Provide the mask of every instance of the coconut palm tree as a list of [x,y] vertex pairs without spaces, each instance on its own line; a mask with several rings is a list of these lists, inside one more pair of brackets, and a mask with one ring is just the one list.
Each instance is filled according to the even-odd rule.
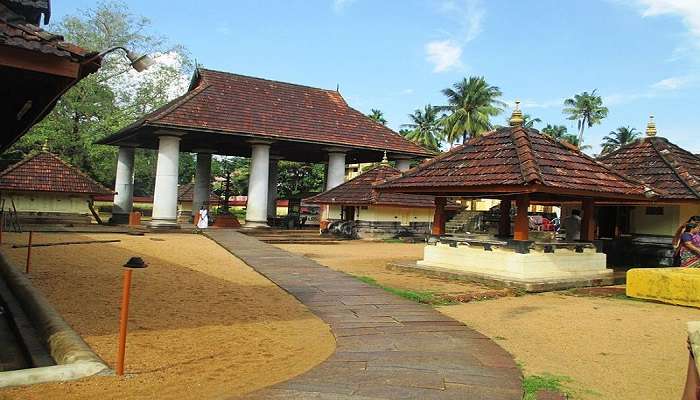
[[408,131],[401,131],[405,132],[404,137],[428,149],[435,151],[439,151],[440,136],[442,131],[441,124],[441,118],[439,115],[439,108],[429,104],[424,106],[424,110],[417,109],[409,116],[411,123],[402,125],[402,128],[406,128]]
[[531,115],[527,114],[524,114],[523,117],[523,127],[528,128],[534,128],[534,124],[539,123],[543,122],[540,118],[534,117],[534,119]]
[[639,138],[640,134],[636,129],[628,126],[624,127],[620,127],[613,131],[603,138],[602,149],[602,154],[608,154],[624,146],[633,142]]
[[386,125],[387,124],[387,120],[385,119],[382,111],[377,109],[371,109],[371,112],[367,116],[371,119],[382,124],[382,125]]
[[555,139],[561,139],[567,135],[567,130],[566,126],[562,125],[555,125],[547,124],[546,127],[542,128],[541,132]]
[[502,112],[505,105],[499,98],[502,94],[498,87],[489,85],[483,77],[470,77],[454,84],[452,88],[447,88],[441,91],[448,98],[448,105],[439,108],[450,113],[443,120],[445,131],[445,139],[452,144],[461,136],[463,144],[469,138],[477,137],[484,132],[492,129],[491,118],[497,116]]
[[578,136],[578,142],[583,144],[583,137],[585,128],[598,124],[608,115],[608,108],[603,106],[603,102],[601,96],[596,95],[596,89],[590,93],[586,92],[574,95],[574,98],[565,99],[563,113],[567,115],[569,120],[576,120],[578,124],[579,135]]

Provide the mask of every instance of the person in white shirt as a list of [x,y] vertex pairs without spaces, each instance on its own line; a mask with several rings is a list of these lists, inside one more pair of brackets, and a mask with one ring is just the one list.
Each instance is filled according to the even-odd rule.
[[578,241],[581,237],[581,221],[580,210],[573,210],[571,215],[563,219],[561,227],[565,230],[566,240],[567,242]]
[[201,229],[205,229],[208,228],[208,212],[204,206],[203,205],[199,211],[199,219],[197,223],[197,228]]

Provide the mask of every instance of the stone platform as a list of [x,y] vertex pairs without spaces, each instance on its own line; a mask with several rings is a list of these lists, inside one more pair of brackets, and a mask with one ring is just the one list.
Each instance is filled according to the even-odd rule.
[[658,301],[666,303],[700,308],[700,269],[696,268],[638,268],[627,271],[627,277],[626,292],[627,296],[632,297]]
[[283,250],[232,230],[212,230],[204,233],[260,273],[294,296],[320,318],[330,325],[337,342],[335,353],[326,360],[302,375],[248,395],[244,399],[326,399],[340,400],[459,399],[518,400],[522,398],[522,377],[512,357],[490,339],[428,306],[415,303],[366,284],[346,274],[326,268],[307,258]]

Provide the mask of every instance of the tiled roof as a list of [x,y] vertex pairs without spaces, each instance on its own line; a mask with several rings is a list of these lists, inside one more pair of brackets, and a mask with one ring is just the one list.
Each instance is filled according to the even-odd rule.
[[600,157],[599,160],[613,168],[663,191],[663,198],[674,199],[700,199],[700,157],[685,150],[661,137],[645,137],[610,154]]
[[23,49],[52,55],[77,61],[81,61],[92,54],[82,48],[64,41],[62,36],[53,34],[42,29],[35,25],[18,21],[6,20],[0,17],[0,45],[4,45]]
[[[194,183],[188,183],[186,184],[182,184],[178,186],[178,200],[181,201],[189,202],[193,201],[194,187]],[[214,193],[210,192],[209,197],[209,203],[218,203],[219,199]]]
[[85,174],[77,168],[65,162],[55,155],[48,152],[41,152],[29,157],[11,166],[0,173],[0,191],[29,192],[47,192],[96,195],[113,193],[111,191]]
[[379,165],[336,187],[312,197],[305,199],[304,203],[317,204],[332,204],[357,206],[376,205],[423,208],[435,208],[434,196],[378,192],[374,187],[375,185],[401,176],[401,172],[391,166]]
[[266,138],[319,143],[331,146],[344,146],[410,154],[418,156],[432,156],[429,151],[405,139],[400,135],[349,106],[339,92],[335,91],[198,68],[193,79],[194,84],[186,94],[145,116],[140,120],[112,136],[98,142],[111,145],[118,138],[125,137],[144,126],[209,131]]
[[[13,17],[21,17],[24,21],[36,25],[40,25],[42,14],[44,17],[44,24],[48,24],[50,17],[50,5],[49,0],[0,0],[0,16],[8,16],[11,12]],[[3,6],[8,8],[3,10]]]
[[643,184],[614,171],[579,151],[572,146],[555,140],[534,130],[517,126],[498,129],[480,138],[476,138],[406,172],[403,176],[383,184],[378,187],[396,191],[400,189],[408,192],[447,193],[467,195],[471,193],[491,193],[510,194],[522,191],[560,195],[604,197],[620,197],[633,196],[638,198],[644,195],[645,189]]

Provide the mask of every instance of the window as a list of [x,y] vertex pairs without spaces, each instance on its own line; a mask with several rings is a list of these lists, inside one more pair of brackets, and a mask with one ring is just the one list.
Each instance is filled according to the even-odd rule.
[[664,215],[664,208],[662,207],[646,207],[646,215]]

